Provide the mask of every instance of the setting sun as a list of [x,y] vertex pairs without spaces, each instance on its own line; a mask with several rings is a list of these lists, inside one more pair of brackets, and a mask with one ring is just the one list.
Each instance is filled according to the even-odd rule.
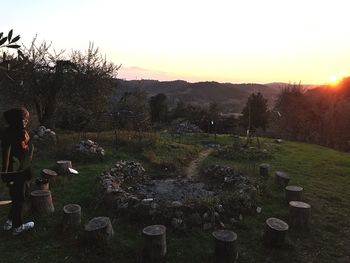
[[329,84],[333,86],[335,86],[339,81],[338,77],[334,75],[333,75],[329,77]]

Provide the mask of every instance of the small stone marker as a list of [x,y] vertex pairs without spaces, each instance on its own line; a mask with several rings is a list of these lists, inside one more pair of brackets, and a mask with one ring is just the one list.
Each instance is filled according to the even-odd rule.
[[269,173],[270,165],[266,163],[263,163],[259,165],[259,168],[260,174],[262,177],[266,177],[266,179],[269,175]]
[[167,252],[166,241],[166,227],[163,225],[153,225],[145,227],[142,231],[143,241],[144,241],[143,254],[144,260],[148,261],[153,262],[161,261],[165,256]]
[[290,201],[289,204],[290,224],[291,228],[298,230],[309,230],[309,226],[310,214],[311,207],[308,203],[297,201]]
[[63,207],[64,216],[63,214],[63,228],[64,230],[80,226],[81,222],[81,209],[80,205],[76,204],[68,204]]
[[87,235],[88,238],[91,239],[99,245],[103,245],[107,244],[111,240],[114,235],[114,231],[110,220],[109,217],[96,217],[92,219],[85,225],[85,231]]
[[286,186],[285,189],[285,194],[286,202],[289,204],[290,201],[302,201],[303,188],[299,186]]
[[33,210],[38,213],[41,214],[49,214],[54,212],[54,208],[52,200],[51,192],[48,190],[36,190],[31,192],[32,206]]
[[287,173],[280,171],[276,171],[275,175],[275,179],[277,186],[281,189],[285,189],[285,188],[288,184],[290,180],[290,179]]
[[284,221],[277,218],[268,218],[266,221],[266,229],[264,235],[264,245],[271,247],[275,247],[282,246],[284,242],[286,234],[289,228],[288,224],[284,222]]
[[227,230],[217,230],[212,233],[212,235],[214,239],[214,256],[213,261],[217,263],[229,263],[236,262],[236,261],[238,257],[237,246],[237,234],[231,231]]

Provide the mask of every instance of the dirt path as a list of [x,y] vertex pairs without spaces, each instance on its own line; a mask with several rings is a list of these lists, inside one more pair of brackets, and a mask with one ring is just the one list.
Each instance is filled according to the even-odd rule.
[[203,150],[196,159],[192,161],[189,165],[186,170],[186,174],[187,178],[190,178],[198,176],[199,168],[200,164],[204,161],[205,157],[206,159],[211,152],[212,154],[213,149],[210,148],[210,149]]

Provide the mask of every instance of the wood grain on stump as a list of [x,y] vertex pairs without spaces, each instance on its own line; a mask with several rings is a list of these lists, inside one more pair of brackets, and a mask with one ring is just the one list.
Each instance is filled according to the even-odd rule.
[[277,218],[268,218],[266,221],[266,229],[264,235],[264,244],[267,246],[275,247],[282,246],[284,242],[286,234],[289,228],[288,224],[285,222]]
[[42,214],[53,213],[54,211],[54,206],[52,200],[51,192],[48,190],[36,190],[31,192],[32,206],[33,210],[38,213]]
[[286,186],[285,189],[285,194],[286,202],[289,204],[290,201],[302,201],[303,188],[299,186]]
[[88,239],[90,239],[95,242],[96,242],[97,245],[102,245],[102,246],[110,241],[114,235],[114,231],[110,220],[108,217],[96,217],[92,219],[85,225],[85,231],[87,235]]
[[142,231],[143,241],[144,242],[143,253],[143,258],[147,263],[147,261],[152,262],[158,262],[162,260],[165,256],[167,252],[166,241],[166,227],[162,225],[153,225],[145,227]]
[[214,257],[213,261],[218,263],[220,262],[224,263],[225,262],[229,263],[236,262],[236,261],[238,257],[237,246],[237,234],[231,231],[227,230],[217,230],[212,233],[212,235],[214,239]]
[[292,228],[298,230],[309,230],[309,226],[310,214],[311,207],[308,203],[297,201],[293,201],[289,202],[289,223],[291,227]]
[[264,177],[268,177],[269,175],[269,173],[270,165],[266,163],[263,163],[259,165],[259,171],[261,176]]
[[68,204],[63,207],[64,216],[63,214],[63,230],[65,230],[69,228],[79,227],[81,223],[81,209],[80,205],[76,204]]
[[55,180],[58,174],[56,174],[58,173],[54,171],[49,169],[43,169],[41,173],[42,173],[42,177],[49,180]]
[[69,168],[72,168],[72,162],[68,160],[60,160],[56,162],[58,173],[61,175],[69,174]]
[[283,190],[288,184],[290,180],[290,179],[287,173],[280,171],[276,171],[275,176],[275,180],[278,187]]

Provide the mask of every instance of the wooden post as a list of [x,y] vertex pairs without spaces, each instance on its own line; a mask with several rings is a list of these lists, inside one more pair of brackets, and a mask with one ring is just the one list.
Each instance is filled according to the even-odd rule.
[[277,218],[268,218],[266,221],[266,229],[264,235],[264,245],[272,247],[275,247],[282,246],[284,242],[286,234],[289,228],[288,224],[281,220]]
[[67,168],[72,168],[72,162],[68,160],[60,160],[56,162],[57,167],[58,171],[58,172],[60,175],[69,174],[69,169]]
[[237,258],[238,258],[237,245],[237,234],[231,231],[227,230],[217,230],[212,233],[212,235],[214,238],[214,257],[213,261],[217,263],[229,263],[236,262]]
[[77,204],[68,204],[63,207],[63,213],[64,211],[63,220],[63,230],[80,226],[81,222],[81,207]]
[[266,163],[263,163],[259,165],[259,171],[261,176],[266,178],[270,175],[269,174],[270,165]]
[[304,202],[296,201],[291,201],[289,204],[290,220],[290,224],[291,228],[298,230],[309,230],[309,226],[310,212],[311,206],[308,204]]
[[55,182],[58,175],[55,171],[48,169],[43,169],[41,173],[43,178],[46,179],[47,179],[52,182],[54,183]]
[[287,173],[280,171],[276,171],[275,176],[275,180],[278,187],[283,190],[288,184],[290,180],[290,179]]
[[166,241],[166,227],[162,225],[153,225],[145,227],[142,231],[142,234],[144,243],[143,252],[143,258],[147,263],[147,261],[152,262],[158,262],[162,260],[165,256],[167,252]]
[[114,231],[110,220],[108,217],[96,217],[92,219],[85,225],[85,232],[87,233],[87,237],[95,242],[99,245],[104,245],[110,241],[114,235]]
[[53,213],[54,211],[54,205],[53,207],[51,192],[48,190],[36,190],[31,192],[32,204],[32,206],[33,210],[41,214],[46,214]]
[[303,188],[299,186],[286,186],[285,189],[285,194],[286,202],[289,204],[290,201],[302,201]]

